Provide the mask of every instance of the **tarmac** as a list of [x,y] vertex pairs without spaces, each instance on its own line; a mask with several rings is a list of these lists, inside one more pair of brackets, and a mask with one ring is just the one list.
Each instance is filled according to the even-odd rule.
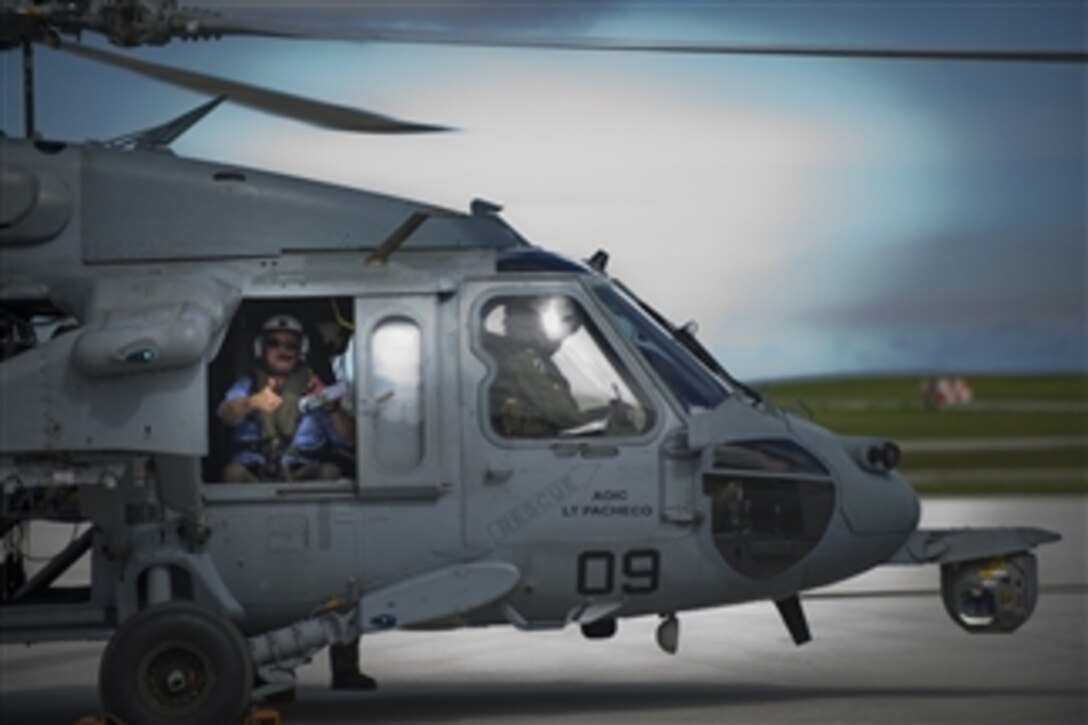
[[[296,702],[279,707],[285,724],[437,722],[480,723],[765,723],[1083,723],[1088,721],[1088,635],[1085,530],[1088,526],[1088,497],[1015,498],[924,499],[923,526],[1032,525],[1060,531],[1063,541],[1038,549],[1042,594],[1033,618],[1012,635],[968,635],[949,620],[939,599],[937,568],[885,567],[806,597],[804,604],[815,640],[795,648],[770,602],[681,614],[680,652],[671,657],[658,649],[653,639],[657,618],[624,619],[615,638],[599,641],[584,640],[577,629],[530,633],[494,628],[435,633],[395,632],[366,639],[363,646],[364,669],[379,680],[379,689],[370,693],[333,692],[327,688],[329,673],[324,655],[301,669]],[[0,723],[70,723],[97,710],[96,676],[102,644],[66,643],[0,646]]]

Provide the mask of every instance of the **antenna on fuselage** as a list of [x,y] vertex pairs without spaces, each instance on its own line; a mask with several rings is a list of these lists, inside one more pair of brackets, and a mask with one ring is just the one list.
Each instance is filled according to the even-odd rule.
[[24,99],[24,130],[27,138],[32,138],[34,133],[34,87],[33,64],[33,47],[29,40],[24,40],[22,44]]
[[103,145],[110,148],[124,148],[136,150],[163,150],[168,148],[175,140],[194,126],[221,103],[228,99],[226,95],[219,96],[165,123],[106,141]]
[[365,260],[366,265],[372,267],[380,267],[385,265],[389,258],[431,215],[423,211],[415,211],[385,239]]

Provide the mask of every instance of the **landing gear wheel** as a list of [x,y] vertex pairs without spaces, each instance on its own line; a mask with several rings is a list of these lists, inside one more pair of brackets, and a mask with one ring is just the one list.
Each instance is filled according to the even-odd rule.
[[234,625],[204,608],[190,602],[178,601],[153,606],[129,619],[112,637],[102,657],[99,673],[99,689],[103,707],[109,715],[131,725],[166,723],[181,725],[200,725],[237,722],[250,702],[253,668],[247,643]]

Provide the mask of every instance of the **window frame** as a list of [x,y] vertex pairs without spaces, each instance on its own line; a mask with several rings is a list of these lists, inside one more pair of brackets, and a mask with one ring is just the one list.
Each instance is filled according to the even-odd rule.
[[[299,308],[295,313],[309,326],[308,334],[317,334],[312,325],[313,308],[329,303],[347,305],[348,313],[346,319],[351,325],[355,325],[354,306],[355,295],[344,292],[337,294],[271,295],[251,295],[243,297],[224,325],[212,356],[206,364],[205,394],[208,399],[208,437],[215,427],[225,424],[212,422],[218,415],[218,407],[223,402],[222,395],[230,386],[228,379],[236,379],[236,373],[218,381],[225,384],[223,392],[212,389],[212,366],[231,362],[223,359],[222,355],[238,355],[238,350],[244,350],[247,356],[254,332],[247,327],[236,328],[244,319],[251,322],[273,311],[281,311],[293,307]],[[302,500],[336,500],[356,497],[359,486],[359,468],[357,458],[351,470],[345,470],[340,479],[320,479],[296,481],[265,480],[243,483],[227,483],[220,475],[204,476],[212,450],[209,439],[208,450],[198,461],[201,496],[209,503],[256,502],[286,502]],[[246,334],[243,340],[230,339],[233,334]],[[228,443],[225,462],[230,462],[230,453]],[[339,307],[339,311],[342,315],[345,308]],[[213,399],[213,392],[221,393]],[[358,412],[354,421],[358,426]]]
[[[647,358],[638,350],[636,344],[620,330],[612,312],[597,294],[597,289],[606,288],[615,293],[625,302],[634,308],[635,313],[647,317],[649,323],[657,326],[658,322],[637,306],[637,302],[628,295],[623,288],[617,288],[609,281],[600,281],[590,287],[589,293],[594,303],[600,307],[602,316],[609,320],[609,324],[613,326],[614,334],[623,340],[625,345],[631,347],[631,353],[637,357],[639,364],[643,366],[658,388],[674,408],[685,419],[700,408],[687,405]],[[721,388],[722,396],[718,406],[735,397],[734,393],[711,371],[688,350],[675,340],[670,339],[671,344],[678,346],[681,354],[702,372],[710,383]],[[661,328],[661,333],[667,337],[669,332]]]
[[[479,424],[486,440],[501,448],[552,447],[556,445],[590,443],[610,445],[631,445],[642,444],[658,435],[672,409],[673,403],[663,396],[656,378],[649,376],[638,356],[630,349],[628,341],[616,331],[596,300],[585,288],[582,280],[541,280],[537,274],[531,279],[518,280],[515,275],[507,273],[472,300],[468,312],[470,350],[487,370],[476,389]],[[600,336],[599,343],[609,348],[600,350],[628,385],[632,393],[652,415],[652,423],[644,430],[635,434],[611,436],[574,436],[518,437],[505,436],[494,427],[490,413],[490,390],[498,371],[497,361],[484,344],[483,311],[497,299],[508,297],[540,297],[563,296],[576,303]]]

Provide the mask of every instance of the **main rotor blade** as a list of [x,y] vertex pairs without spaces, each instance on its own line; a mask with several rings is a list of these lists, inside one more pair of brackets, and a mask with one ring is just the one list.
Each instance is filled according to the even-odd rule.
[[235,18],[221,18],[208,21],[207,28],[215,33],[390,43],[602,52],[634,52],[703,55],[769,56],[865,59],[1052,63],[1088,63],[1088,51],[1023,49],[1017,50],[979,49],[839,47],[779,44],[746,44],[625,40],[621,39],[536,36],[530,35],[470,34],[454,31],[434,31],[366,26],[333,27],[310,25],[295,25]]
[[323,102],[226,79],[171,67],[82,45],[62,42],[57,45],[60,49],[81,57],[128,70],[191,90],[215,96],[222,95],[237,104],[335,130],[372,133],[414,133],[448,131],[447,127],[405,121],[358,109]]

